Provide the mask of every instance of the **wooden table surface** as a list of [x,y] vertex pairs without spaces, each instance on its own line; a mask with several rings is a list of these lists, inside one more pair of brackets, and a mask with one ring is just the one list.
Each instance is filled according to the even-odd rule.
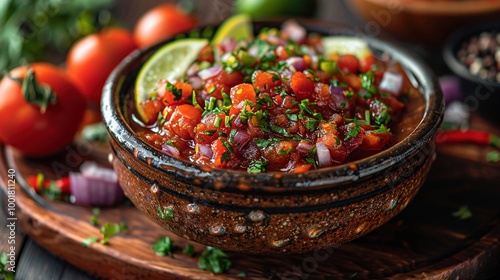
[[[74,280],[81,279],[97,279],[97,278],[77,268],[58,257],[52,254],[37,244],[27,236],[23,234],[20,228],[16,228],[16,265],[16,279],[70,279]],[[334,1],[322,0],[318,2],[318,18],[329,21],[358,26],[362,27],[363,23],[356,18],[343,1]],[[216,22],[229,15],[232,7],[231,1],[221,0],[213,1],[200,1],[201,9],[204,13],[204,22]],[[115,11],[119,18],[133,22],[141,13],[161,1],[132,1],[138,4],[130,4],[126,10],[122,8]],[[7,251],[10,245],[6,242],[9,236],[9,232],[6,226],[7,222],[6,212],[6,197],[4,193],[0,191],[0,251]]]

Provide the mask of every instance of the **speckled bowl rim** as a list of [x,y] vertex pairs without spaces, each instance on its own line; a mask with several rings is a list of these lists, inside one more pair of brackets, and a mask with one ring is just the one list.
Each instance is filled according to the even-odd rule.
[[[299,23],[306,27],[309,32],[314,32],[326,35],[344,35],[364,38],[374,50],[390,53],[393,59],[397,61],[402,65],[413,84],[423,93],[426,104],[424,114],[416,129],[404,139],[390,148],[372,156],[338,166],[309,171],[304,173],[269,172],[252,174],[242,171],[220,169],[199,165],[183,160],[171,157],[161,152],[138,137],[125,120],[123,110],[124,102],[123,98],[115,98],[117,93],[123,97],[130,89],[124,91],[122,87],[125,81],[124,77],[137,70],[126,70],[133,64],[152,54],[155,49],[174,39],[170,39],[146,49],[135,51],[123,60],[109,76],[103,91],[101,107],[105,124],[112,138],[128,152],[152,168],[178,180],[190,182],[195,178],[202,180],[204,188],[229,189],[236,190],[238,182],[246,182],[253,191],[276,191],[305,189],[329,187],[348,184],[352,182],[384,171],[403,161],[411,155],[418,152],[433,137],[441,122],[444,105],[443,96],[432,70],[418,57],[393,43],[383,41],[354,32],[352,28],[320,21],[299,19]],[[255,31],[267,26],[279,26],[282,20],[253,21]]]

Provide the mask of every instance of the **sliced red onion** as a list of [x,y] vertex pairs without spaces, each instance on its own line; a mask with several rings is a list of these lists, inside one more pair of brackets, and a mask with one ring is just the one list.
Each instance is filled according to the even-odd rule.
[[192,77],[197,75],[196,74],[198,73],[200,67],[198,63],[195,63],[193,64],[188,68],[186,73],[188,77]]
[[256,57],[258,53],[258,46],[256,45],[252,45],[248,50],[248,54],[251,56]]
[[307,33],[305,29],[305,28],[300,25],[294,20],[288,20],[283,23],[283,24],[281,29],[283,33],[284,34],[288,36],[289,38],[298,43],[301,43],[305,41]]
[[234,137],[234,139],[233,141],[237,147],[241,150],[248,142],[250,140],[250,136],[249,135],[246,131],[240,130],[239,130]]
[[236,49],[237,43],[233,36],[225,39],[221,42],[221,47],[223,48],[224,52],[232,52]]
[[349,110],[349,103],[347,98],[344,94],[344,91],[347,90],[345,87],[339,86],[335,86],[331,85],[329,88],[333,104],[330,104],[330,107],[335,110]]
[[313,144],[311,142],[305,141],[300,141],[298,145],[297,146],[297,151],[298,151],[300,155],[305,155],[309,154],[312,148],[313,148]]
[[208,144],[198,144],[199,152],[202,156],[204,156],[208,158],[212,158],[213,154],[213,151],[210,145]]
[[189,77],[188,80],[191,85],[195,90],[202,89],[203,87],[203,82],[200,77],[195,76],[193,77]]
[[179,150],[171,145],[163,144],[162,147],[162,151],[167,154],[173,157],[178,157],[180,154]]
[[288,65],[293,67],[293,69],[300,72],[306,70],[307,68],[306,64],[303,58],[301,57],[291,57],[286,60],[286,61]]
[[379,86],[380,90],[389,92],[397,95],[401,93],[403,84],[403,77],[401,74],[392,72],[386,71],[383,76],[382,80]]
[[123,201],[125,197],[123,192],[118,183],[116,173],[111,169],[101,167],[94,163],[86,162],[81,165],[81,173],[70,172],[69,176],[70,180],[70,190],[74,199],[74,203],[78,205],[93,206],[113,206]]
[[198,71],[198,75],[202,80],[206,80],[217,75],[218,74],[222,71],[222,67],[221,65],[218,65],[202,70],[199,72]]
[[462,94],[459,77],[453,76],[444,76],[439,78],[439,83],[443,92],[445,99],[446,104],[448,104],[452,102],[452,101],[459,100],[462,98]]
[[322,167],[331,166],[332,162],[332,160],[330,152],[326,145],[322,142],[317,142],[316,145],[316,152],[319,166]]

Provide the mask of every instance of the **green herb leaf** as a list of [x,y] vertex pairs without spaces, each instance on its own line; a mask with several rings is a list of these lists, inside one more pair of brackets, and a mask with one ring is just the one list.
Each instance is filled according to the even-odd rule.
[[103,238],[101,241],[102,244],[107,244],[109,243],[109,239],[114,236],[119,234],[120,232],[120,225],[115,223],[105,223],[101,228],[101,232],[103,236]]
[[128,230],[128,226],[126,222],[122,221],[120,223],[120,232],[122,232]]
[[468,219],[472,217],[472,214],[468,206],[469,205],[461,205],[458,210],[452,213],[452,216],[459,219],[460,220],[464,220]]
[[268,163],[268,161],[262,160],[252,160],[249,165],[247,169],[247,172],[250,173],[259,173],[264,172],[266,171],[266,167]]
[[366,99],[370,98],[374,95],[376,95],[378,91],[374,84],[374,79],[375,81],[374,75],[372,71],[368,71],[368,72],[360,74],[359,76],[361,79],[361,84],[362,88],[366,90],[367,92],[365,96],[363,97]]
[[175,85],[167,81],[166,90],[171,92],[174,96],[174,101],[177,101],[181,99],[182,97],[182,90],[177,88]]
[[194,250],[194,246],[191,244],[190,243],[186,243],[186,244],[183,250],[183,254],[184,254],[188,256],[193,257],[195,252]]
[[87,247],[91,245],[92,244],[96,243],[99,239],[97,237],[91,236],[93,237],[90,237],[82,241],[82,245],[83,247]]
[[285,150],[280,149],[279,152],[279,153],[281,156],[285,156],[289,154],[292,150],[292,147],[289,148]]
[[499,162],[500,160],[500,153],[497,151],[492,151],[487,154],[486,159],[489,162]]
[[224,151],[221,157],[221,162],[229,162],[231,158],[231,153],[229,151],[225,151],[225,153]]
[[273,124],[272,123],[270,127],[272,131],[286,137],[292,137],[292,136],[286,129]]
[[201,256],[198,261],[198,267],[203,270],[207,270],[216,273],[223,273],[230,269],[232,263],[227,256],[222,250],[215,248],[207,246],[207,248],[202,252]]
[[385,127],[387,126],[381,125],[378,129],[374,130],[371,131],[372,134],[382,133],[386,133],[390,132],[390,128]]
[[347,126],[351,129],[347,130],[344,140],[346,140],[357,137],[358,135],[361,131],[361,127],[357,124],[353,125],[355,126]]
[[258,147],[263,148],[267,148],[273,141],[269,139],[267,139],[255,138],[254,141]]
[[173,209],[172,207],[165,207],[162,211],[162,207],[160,206],[158,206],[158,214],[160,218],[165,220],[172,221],[174,220],[174,216]]
[[246,278],[247,276],[246,272],[241,272],[236,275],[239,277]]
[[89,223],[94,226],[97,226],[99,223],[99,219],[94,215],[92,215],[89,220]]
[[174,246],[174,242],[168,236],[164,236],[164,237],[159,238],[159,240],[151,247],[153,251],[155,251],[157,255],[161,256],[165,256],[168,255],[173,258],[173,252],[175,248]]

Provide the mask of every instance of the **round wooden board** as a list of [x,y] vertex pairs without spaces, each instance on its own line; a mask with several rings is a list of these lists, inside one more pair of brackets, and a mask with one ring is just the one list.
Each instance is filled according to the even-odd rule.
[[[227,252],[234,266],[225,274],[217,275],[197,268],[197,260],[203,250],[203,245],[195,244],[196,253],[195,257],[188,257],[181,252],[187,241],[161,228],[131,205],[100,210],[99,220],[103,223],[125,221],[128,225],[127,231],[110,239],[109,246],[96,243],[87,247],[82,247],[82,241],[91,236],[100,236],[99,228],[90,224],[91,209],[62,202],[51,201],[30,192],[23,178],[41,171],[53,177],[57,173],[75,169],[85,160],[95,160],[102,163],[107,163],[108,149],[80,143],[49,159],[37,160],[27,159],[8,147],[0,147],[0,172],[2,179],[2,190],[6,190],[7,170],[13,168],[16,173],[16,192],[18,225],[33,239],[48,250],[90,273],[109,279],[153,279],[162,278],[221,279],[238,278],[238,274],[244,272],[248,278],[263,279],[317,279],[350,278],[354,279],[377,278],[401,279],[414,278],[446,279],[450,278],[483,279],[498,273],[499,254],[498,245],[499,230],[500,164],[485,162],[485,156],[489,149],[463,145],[438,147],[438,156],[426,183],[412,203],[397,217],[376,231],[347,244],[302,255],[256,256]],[[150,248],[160,236],[170,236],[180,248],[174,254],[174,258],[157,256]],[[460,220],[451,214],[466,204],[472,213],[472,218]]]

